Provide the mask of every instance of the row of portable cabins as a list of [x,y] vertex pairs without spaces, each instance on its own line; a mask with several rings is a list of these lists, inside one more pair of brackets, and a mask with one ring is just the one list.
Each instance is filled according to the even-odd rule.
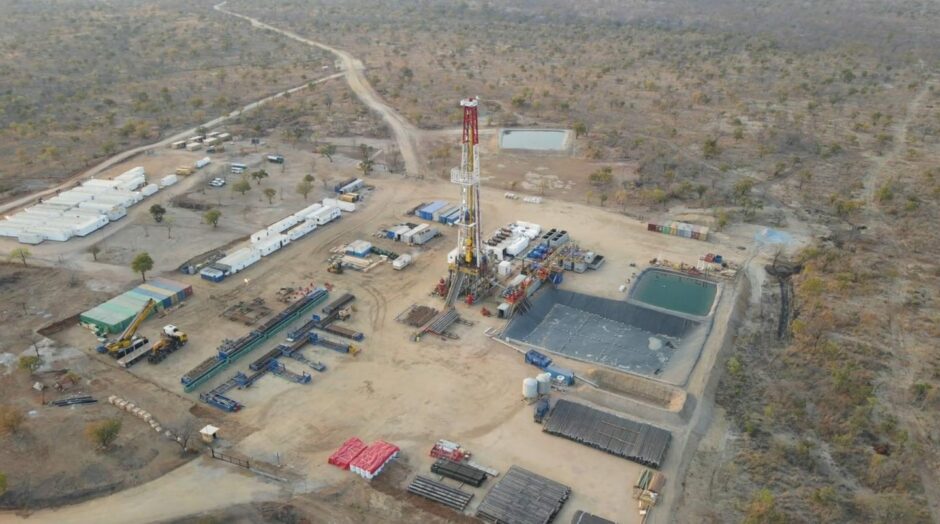
[[324,199],[324,203],[314,204],[269,226],[252,234],[250,238],[251,246],[239,249],[200,271],[200,277],[218,283],[228,276],[243,270],[257,262],[264,256],[269,256],[291,242],[299,239],[312,232],[318,227],[326,224],[340,217],[342,208],[329,204],[332,199]]
[[436,201],[420,208],[416,212],[417,216],[425,220],[434,221],[449,225],[452,225],[459,221],[461,208],[460,206],[450,205],[445,201]]
[[80,314],[79,319],[80,323],[89,327],[100,333],[119,333],[127,327],[151,299],[157,302],[156,312],[178,304],[191,295],[193,291],[191,286],[168,279],[158,278],[153,278],[148,281],[97,306]]
[[175,177],[171,180],[161,180],[161,186],[146,183],[146,174],[143,167],[136,167],[110,180],[100,179],[87,179],[82,185],[60,193],[55,197],[17,213],[0,223],[0,236],[16,237],[21,243],[38,244],[45,240],[66,241],[75,236],[85,236],[126,215],[126,209],[157,192],[159,188],[176,182]]
[[657,232],[676,236],[704,241],[708,239],[709,227],[691,224],[675,221],[667,221],[661,224],[650,222],[647,227],[648,231]]

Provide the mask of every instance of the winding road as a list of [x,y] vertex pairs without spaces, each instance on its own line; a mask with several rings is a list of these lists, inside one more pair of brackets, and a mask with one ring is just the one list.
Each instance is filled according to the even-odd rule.
[[363,104],[380,114],[392,130],[405,164],[407,173],[413,175],[418,175],[420,166],[415,137],[419,130],[394,109],[386,104],[372,87],[365,75],[363,62],[348,53],[325,44],[300,36],[295,33],[266,24],[254,18],[224,9],[227,1],[213,6],[216,11],[248,21],[254,27],[270,31],[294,40],[332,53],[342,62],[345,76],[349,86]]

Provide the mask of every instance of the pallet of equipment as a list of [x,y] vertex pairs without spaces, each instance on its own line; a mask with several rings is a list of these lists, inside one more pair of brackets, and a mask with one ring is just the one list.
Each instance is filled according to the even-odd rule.
[[425,477],[418,475],[408,487],[407,491],[447,506],[457,511],[462,512],[473,498],[473,494],[462,491]]
[[482,471],[467,465],[442,458],[435,462],[431,467],[431,472],[476,487],[480,487],[487,478],[486,473]]

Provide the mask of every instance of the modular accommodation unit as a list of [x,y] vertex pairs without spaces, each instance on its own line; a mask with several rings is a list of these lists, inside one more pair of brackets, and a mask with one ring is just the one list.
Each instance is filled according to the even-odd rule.
[[324,206],[320,203],[316,203],[311,205],[304,208],[293,215],[294,216],[302,220],[307,218],[316,211],[322,208]]
[[284,218],[268,227],[267,230],[272,234],[281,233],[296,225],[300,220],[295,215],[291,215]]
[[294,241],[312,232],[316,229],[317,225],[315,221],[306,220],[287,231],[286,233],[290,241]]
[[348,212],[354,212],[356,209],[356,205],[355,203],[343,201],[336,199],[325,198],[322,202],[324,207],[331,206],[336,207],[343,211]]
[[309,219],[315,220],[318,225],[324,225],[340,217],[341,212],[339,208],[331,206],[326,206],[312,213],[308,218]]
[[179,177],[175,174],[170,174],[160,179],[159,183],[159,187],[163,188],[168,187],[178,182]]
[[420,209],[419,209],[417,213],[419,217],[425,220],[434,220],[434,213],[438,211],[442,208],[447,205],[447,201],[435,201]]

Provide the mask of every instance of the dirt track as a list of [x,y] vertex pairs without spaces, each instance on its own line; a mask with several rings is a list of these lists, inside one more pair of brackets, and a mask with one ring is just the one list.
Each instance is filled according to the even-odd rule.
[[271,31],[308,45],[328,51],[334,54],[342,61],[345,72],[345,77],[350,87],[361,101],[369,108],[381,114],[392,130],[404,160],[407,172],[412,175],[418,174],[420,165],[415,143],[416,128],[394,109],[384,103],[372,87],[363,73],[364,67],[363,62],[346,52],[316,41],[308,39],[289,31],[266,24],[254,18],[230,11],[222,7],[228,2],[223,2],[214,6],[214,9],[222,13],[240,18],[250,22],[255,27]]

